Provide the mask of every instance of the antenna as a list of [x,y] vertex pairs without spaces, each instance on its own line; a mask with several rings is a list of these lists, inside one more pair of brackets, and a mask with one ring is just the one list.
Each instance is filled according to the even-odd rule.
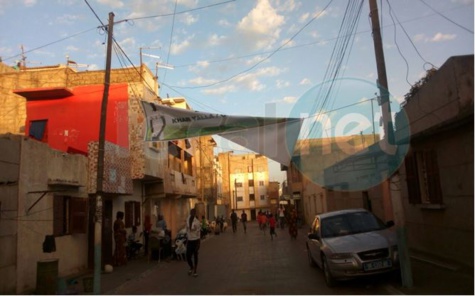
[[90,65],[86,64],[80,64],[72,60],[71,61],[69,55],[66,55],[66,66],[69,67],[69,65],[74,65],[77,67],[75,68],[83,67],[87,67]]
[[[162,47],[140,47],[140,63],[141,73],[142,71],[142,56],[145,56],[157,59],[161,59],[161,57],[157,55],[154,55],[142,52],[143,49],[159,49]],[[162,68],[169,69],[173,70],[175,66],[167,64],[158,62],[156,62],[155,65],[155,78],[158,82],[158,68]]]

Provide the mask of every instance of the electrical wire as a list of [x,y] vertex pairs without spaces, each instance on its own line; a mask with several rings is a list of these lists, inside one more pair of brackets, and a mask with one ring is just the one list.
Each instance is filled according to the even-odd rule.
[[392,8],[388,0],[385,1],[388,3],[390,14],[393,14],[398,24],[401,28],[412,45],[416,52],[419,56],[425,63],[433,65],[433,64],[427,61],[421,54],[415,45],[412,41],[412,40],[402,24],[399,20],[395,12]]
[[[169,45],[169,47],[167,55],[166,64],[169,64],[169,61],[172,44],[174,31],[175,21],[177,4],[177,0],[175,0],[174,12],[172,22],[172,26],[170,34]],[[163,79],[164,82],[166,80],[166,76],[168,72],[166,68]]]
[[419,0],[430,9],[440,16],[442,17],[453,24],[471,33],[472,34],[474,34],[475,33],[471,30],[461,25],[450,19],[438,11],[436,10],[425,2],[424,0]]
[[[361,12],[363,1],[348,1],[343,19],[339,29],[338,38],[331,55],[329,64],[326,70],[323,81],[325,82],[320,89],[319,89],[315,99],[315,103],[311,108],[310,114],[320,114],[328,104],[335,83],[342,67],[342,63],[346,55],[349,44],[354,41],[354,35]],[[316,131],[316,120],[313,125],[311,125],[308,135],[310,138]]]
[[294,35],[263,59],[260,60],[250,67],[240,72],[225,79],[212,83],[206,85],[194,86],[188,86],[190,87],[182,86],[174,86],[175,88],[184,89],[191,89],[204,88],[213,86],[224,83],[240,76],[246,73],[251,71],[264,62],[269,59],[278,52],[284,47],[288,44],[304,30],[308,26],[324,12],[334,0],[330,0],[320,13],[317,14],[309,21],[297,31]]
[[97,29],[97,27],[94,27],[71,35],[57,40],[34,48],[29,50],[27,50],[22,53],[9,57],[2,59],[4,61],[8,61],[8,60],[16,58],[28,53],[41,49],[60,42],[77,36],[88,32]]
[[154,18],[165,17],[172,16],[180,14],[183,14],[191,12],[209,8],[226,4],[237,1],[235,0],[228,0],[230,1],[226,1],[208,5],[191,9],[183,11],[165,14],[148,16],[144,17],[139,17],[127,19],[128,20],[141,20],[145,19]]
[[389,14],[393,23],[393,39],[397,49],[400,55],[404,61],[406,66],[406,72],[405,79],[408,84],[412,87],[412,85],[409,81],[409,64],[407,60],[401,50],[397,41],[397,29],[396,25],[392,11],[391,6],[388,1],[388,4],[390,8],[389,10]]

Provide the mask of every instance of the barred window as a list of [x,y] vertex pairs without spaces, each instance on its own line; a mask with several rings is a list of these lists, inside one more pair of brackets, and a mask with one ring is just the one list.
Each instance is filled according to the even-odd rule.
[[409,202],[413,204],[442,204],[443,202],[436,151],[434,150],[423,150],[419,151],[414,151],[408,154],[405,159]]
[[86,233],[87,225],[87,199],[83,198],[66,196],[54,196],[53,205],[53,232],[54,236],[60,236],[79,233]]
[[124,219],[125,227],[128,228],[134,226],[139,226],[141,222],[140,215],[140,202],[134,201],[126,201],[125,204],[125,215]]

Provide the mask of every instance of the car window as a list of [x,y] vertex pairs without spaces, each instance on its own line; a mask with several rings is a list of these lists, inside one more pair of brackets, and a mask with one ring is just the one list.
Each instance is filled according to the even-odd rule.
[[326,218],[321,221],[321,229],[323,238],[327,238],[359,233],[374,231],[384,229],[385,227],[381,220],[380,220],[370,212],[357,212],[355,213],[349,213],[330,217]]

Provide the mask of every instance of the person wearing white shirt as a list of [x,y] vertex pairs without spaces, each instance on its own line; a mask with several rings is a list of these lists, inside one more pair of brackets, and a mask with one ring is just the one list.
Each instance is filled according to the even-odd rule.
[[200,246],[200,241],[201,223],[196,216],[196,208],[192,208],[186,221],[187,241],[187,245],[186,256],[188,264],[190,268],[187,275],[192,275],[197,278],[198,253]]

